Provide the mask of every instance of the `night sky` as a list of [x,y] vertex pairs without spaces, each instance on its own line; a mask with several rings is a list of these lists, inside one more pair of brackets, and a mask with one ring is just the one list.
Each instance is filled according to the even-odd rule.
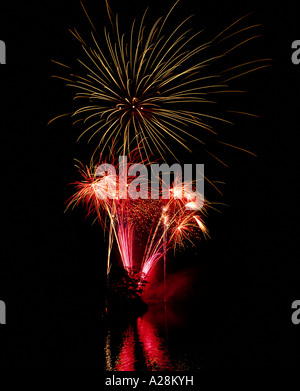
[[[79,129],[73,126],[67,117],[47,125],[53,116],[72,111],[72,90],[50,75],[60,74],[60,69],[51,59],[73,65],[82,54],[80,46],[67,30],[74,27],[87,36],[90,28],[79,2],[62,0],[18,6],[0,5],[0,39],[6,42],[8,63],[0,68],[1,92],[1,213],[2,231],[0,273],[0,299],[5,301],[7,308],[7,325],[1,328],[0,348],[5,367],[89,367],[102,368],[102,310],[106,252],[101,228],[86,217],[84,207],[64,213],[66,200],[73,194],[70,183],[79,178],[74,165],[74,157],[84,161],[89,153],[84,140],[76,145]],[[233,60],[245,59],[272,58],[272,66],[249,74],[233,82],[233,86],[248,91],[241,97],[234,95],[220,98],[218,110],[234,109],[254,113],[261,117],[231,116],[235,123],[233,127],[219,126],[222,139],[253,151],[257,157],[213,143],[208,145],[231,166],[225,168],[195,150],[189,161],[205,164],[209,178],[224,181],[222,198],[208,186],[206,196],[228,205],[218,207],[221,213],[211,212],[207,220],[212,239],[201,243],[198,247],[179,254],[169,267],[170,274],[193,269],[199,275],[198,284],[194,284],[189,299],[196,311],[202,311],[212,333],[208,335],[211,366],[228,367],[249,366],[270,367],[299,367],[299,327],[291,323],[291,303],[300,298],[299,277],[298,222],[299,218],[298,191],[299,154],[298,147],[298,118],[300,91],[300,67],[291,62],[291,43],[299,38],[297,9],[288,2],[271,7],[253,2],[224,1],[219,3],[185,0],[174,13],[172,24],[194,13],[191,23],[195,30],[204,29],[203,39],[212,37],[241,16],[253,11],[245,24],[262,24],[255,32],[262,35],[231,56]],[[111,8],[122,17],[122,25],[128,31],[134,16],[140,18],[146,6],[150,4],[149,23],[168,11],[173,1],[112,1]],[[109,23],[104,1],[88,1],[84,3],[102,37],[103,26]],[[175,145],[176,153],[183,153]]]

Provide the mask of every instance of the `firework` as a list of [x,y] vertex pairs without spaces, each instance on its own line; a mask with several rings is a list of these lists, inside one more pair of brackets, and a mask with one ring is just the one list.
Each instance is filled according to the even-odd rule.
[[[208,203],[200,210],[192,199],[197,198],[193,188],[191,192],[185,192],[186,185],[183,181],[180,185],[174,183],[169,190],[169,199],[158,198],[154,200],[150,198],[150,190],[147,199],[141,199],[133,200],[128,197],[122,199],[117,191],[120,186],[118,175],[112,178],[110,174],[97,177],[97,165],[84,168],[82,164],[76,165],[84,180],[75,182],[76,192],[68,201],[67,208],[77,206],[80,202],[86,205],[88,215],[94,214],[103,227],[109,230],[109,253],[107,265],[107,273],[109,273],[111,265],[110,258],[112,243],[116,241],[124,268],[129,274],[138,267],[141,283],[149,277],[150,273],[158,262],[163,259],[169,250],[183,247],[188,242],[192,243],[201,233],[206,237],[208,233],[203,221]],[[134,259],[134,241],[139,239],[144,247],[142,258],[140,262]],[[134,162],[135,152],[132,159],[127,163],[129,168]],[[130,177],[127,186],[135,178]],[[147,242],[143,241],[146,236]],[[195,206],[193,211],[191,205]]]
[[[77,74],[68,66],[63,69],[71,69],[67,76],[57,76],[67,81],[67,85],[75,89],[74,97],[79,103],[79,107],[75,109],[72,115],[76,123],[83,122],[85,128],[79,137],[89,134],[89,141],[95,137],[97,146],[103,153],[112,142],[114,149],[126,156],[137,146],[148,156],[156,150],[165,161],[167,153],[175,156],[172,141],[179,143],[183,148],[190,150],[189,140],[196,139],[204,145],[204,139],[208,136],[217,135],[209,121],[214,120],[232,123],[218,115],[210,115],[205,111],[206,103],[215,103],[210,97],[225,92],[243,92],[229,90],[228,81],[257,69],[267,66],[264,59],[254,60],[235,65],[217,74],[209,74],[206,70],[212,62],[221,59],[237,48],[259,36],[254,34],[245,38],[244,34],[253,30],[259,25],[240,26],[244,18],[240,18],[211,40],[198,44],[200,32],[192,33],[188,25],[190,17],[186,18],[168,33],[166,29],[168,20],[178,0],[165,17],[161,17],[148,28],[145,27],[147,10],[144,14],[139,25],[134,21],[131,27],[129,37],[120,32],[118,15],[114,19],[108,6],[109,17],[113,28],[111,33],[105,26],[103,42],[96,38],[96,29],[84,8],[92,27],[90,42],[86,42],[76,29],[71,32],[81,45],[85,58],[79,60],[80,68]],[[208,55],[208,47],[229,40],[234,39],[232,46],[215,56]],[[214,158],[223,163],[219,158],[212,154]],[[238,72],[232,76],[231,71]],[[244,37],[237,41],[239,36]]]
[[[82,178],[81,180],[73,183],[76,190],[75,194],[68,199],[66,209],[76,207],[80,202],[87,206],[87,216],[94,214],[104,229],[109,230],[109,241],[107,267],[107,273],[109,273],[111,265],[110,260],[110,255],[114,238],[116,240],[121,256],[122,261],[125,269],[130,270],[133,266],[132,246],[134,229],[131,216],[135,213],[134,203],[129,199],[125,198],[121,191],[121,182],[119,177],[107,171],[100,176],[97,168],[101,165],[107,166],[105,160],[97,164],[91,163],[90,166],[85,166],[79,162],[76,166]],[[136,150],[131,153],[131,160],[126,164],[129,168],[136,158]],[[115,167],[115,173],[119,168],[118,163],[113,159],[109,167]],[[128,182],[126,183],[125,188],[130,184],[133,178],[127,178]]]

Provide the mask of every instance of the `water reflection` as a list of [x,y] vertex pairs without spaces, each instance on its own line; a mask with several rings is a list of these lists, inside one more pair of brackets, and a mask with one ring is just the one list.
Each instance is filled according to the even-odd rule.
[[117,360],[116,362],[115,369],[118,371],[134,371],[135,369],[135,361],[136,363],[135,354],[135,339],[134,330],[132,325],[129,325],[129,327],[124,336],[123,343],[122,347]]
[[147,320],[147,314],[137,319],[137,327],[139,339],[141,343],[143,350],[145,360],[148,370],[173,370],[170,360],[169,355],[166,344],[166,339],[159,335],[157,328]]
[[149,371],[182,370],[191,369],[195,358],[191,356],[191,346],[195,345],[195,341],[189,341],[188,334],[184,340],[181,335],[188,333],[183,329],[187,326],[183,314],[171,308],[154,306],[150,308],[145,314],[129,322],[122,324],[115,323],[108,328],[106,335],[105,353],[106,359],[106,371],[125,371],[144,370]]

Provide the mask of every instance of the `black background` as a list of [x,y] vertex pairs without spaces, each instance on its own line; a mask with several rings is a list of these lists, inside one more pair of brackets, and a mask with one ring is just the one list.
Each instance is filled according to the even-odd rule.
[[[0,67],[1,93],[1,217],[2,229],[0,275],[0,298],[7,304],[7,325],[1,327],[1,353],[6,367],[88,367],[103,368],[102,291],[106,252],[102,232],[97,225],[92,225],[82,208],[64,214],[65,202],[72,193],[69,183],[77,179],[73,158],[84,156],[84,143],[78,145],[75,141],[78,135],[67,117],[47,126],[49,119],[72,109],[72,92],[50,75],[59,74],[51,59],[69,64],[82,54],[80,48],[67,29],[75,26],[84,31],[89,28],[79,2],[69,1],[46,3],[32,3],[13,8],[8,5],[0,7],[0,37],[7,45],[7,65]],[[299,366],[299,329],[291,321],[291,302],[300,298],[297,243],[298,239],[298,115],[300,83],[300,67],[291,63],[291,43],[300,37],[297,28],[297,10],[288,3],[269,6],[260,4],[230,1],[206,3],[187,0],[178,7],[177,20],[194,13],[192,24],[195,29],[204,28],[207,36],[213,36],[238,18],[252,11],[249,23],[262,23],[259,32],[263,36],[248,48],[250,58],[273,58],[272,67],[248,75],[241,82],[247,93],[238,106],[259,115],[259,119],[237,118],[232,140],[256,153],[257,158],[230,150],[223,153],[231,168],[211,172],[226,183],[221,201],[231,206],[221,208],[222,214],[213,213],[208,222],[212,239],[199,246],[196,258],[193,251],[179,255],[171,269],[176,271],[196,261],[199,266],[199,289],[195,291],[194,307],[208,327],[206,354],[208,367],[266,367]],[[145,2],[135,1],[121,2],[113,0],[110,5],[129,25],[135,15],[140,16],[147,5],[151,5],[152,19],[166,13],[172,2],[151,1]],[[104,2],[85,1],[85,6],[100,30],[108,23]]]

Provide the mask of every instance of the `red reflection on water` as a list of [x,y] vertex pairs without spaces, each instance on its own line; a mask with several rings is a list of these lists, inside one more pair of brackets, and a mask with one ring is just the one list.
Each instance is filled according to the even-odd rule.
[[115,366],[115,370],[118,371],[134,371],[135,369],[135,364],[136,360],[135,355],[135,339],[133,327],[130,325],[126,332],[125,334],[124,332],[124,337],[122,347],[117,359],[116,365]]
[[143,348],[144,356],[147,367],[150,370],[171,370],[173,369],[166,349],[163,345],[163,339],[159,336],[156,328],[149,322],[147,320],[145,316],[137,318],[137,327],[139,338]]
[[167,330],[167,318],[169,313],[166,306],[164,308],[160,307],[150,307],[147,313],[137,319],[136,322],[130,324],[127,329],[122,335],[122,342],[120,346],[120,351],[112,368],[112,359],[110,345],[110,337],[108,340],[109,343],[106,348],[107,362],[107,369],[117,371],[135,371],[138,363],[139,368],[145,366],[151,371],[170,370],[174,370],[174,366],[172,365],[167,347],[167,342],[166,338]]

